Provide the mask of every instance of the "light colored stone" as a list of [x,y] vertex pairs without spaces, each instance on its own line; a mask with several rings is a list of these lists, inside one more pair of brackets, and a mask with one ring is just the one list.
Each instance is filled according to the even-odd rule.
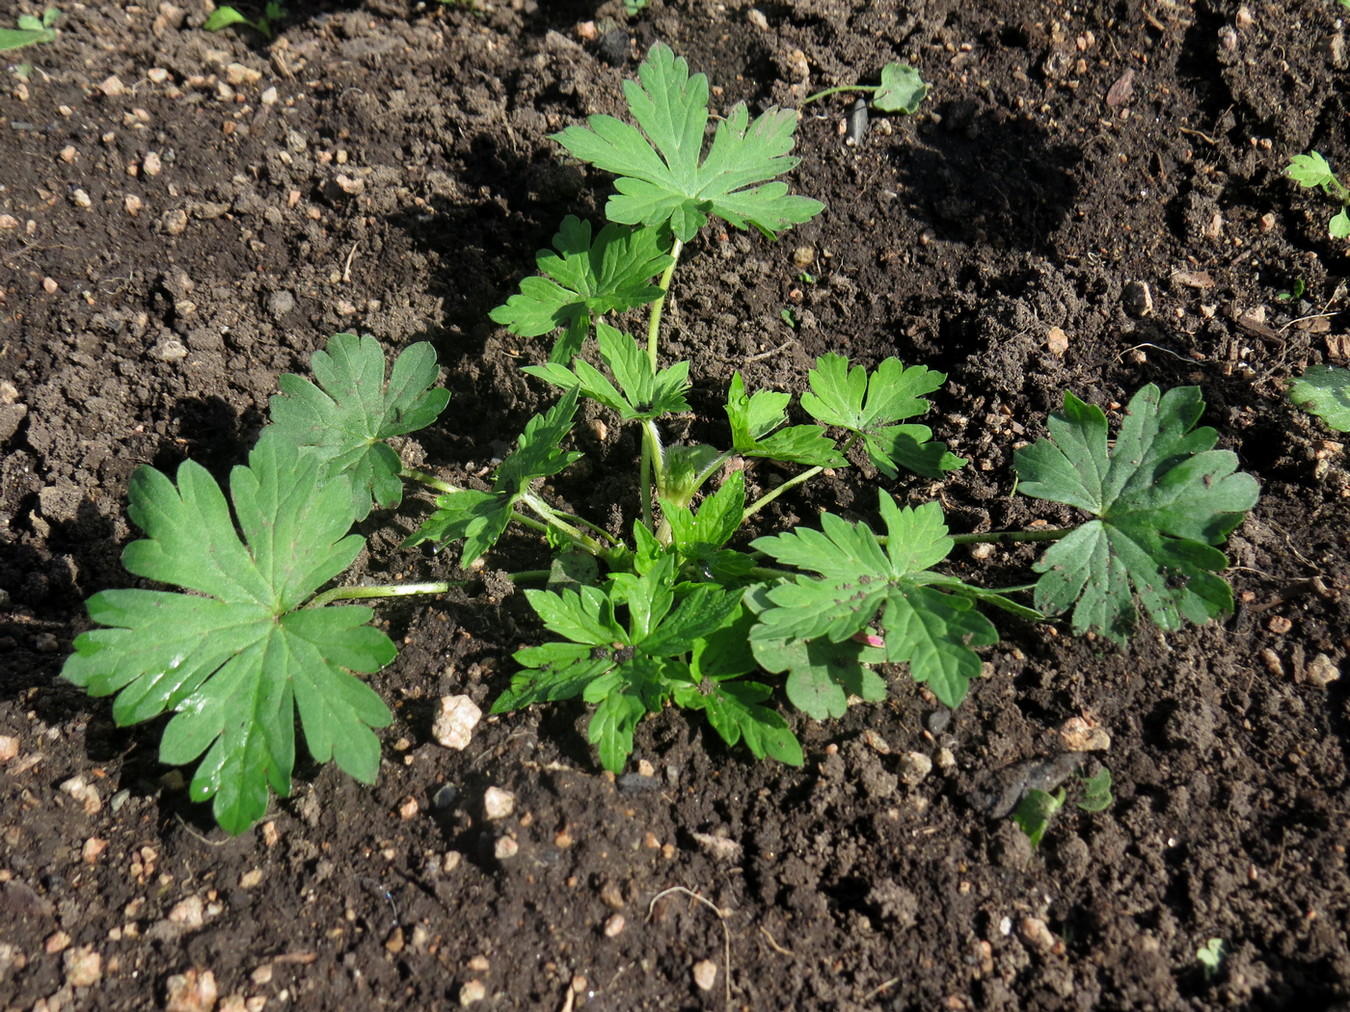
[[64,952],[63,965],[66,985],[73,987],[87,987],[98,983],[102,977],[102,956],[90,946],[83,946]]
[[932,759],[924,753],[916,751],[911,751],[903,754],[899,766],[899,775],[901,782],[909,786],[914,786],[922,782],[931,772],[933,764]]
[[1324,687],[1340,678],[1341,673],[1339,668],[1326,653],[1318,653],[1306,666],[1301,680],[1306,683],[1318,687]]
[[77,776],[60,783],[59,790],[80,802],[86,814],[92,815],[98,812],[102,806],[102,800],[98,790],[93,784],[87,782],[83,776]]
[[482,718],[482,711],[468,695],[454,695],[442,697],[440,701],[440,712],[433,723],[433,734],[437,741],[448,749],[463,750],[471,741],[472,733]]
[[695,963],[692,968],[692,974],[695,985],[702,991],[710,991],[715,984],[718,970],[716,963],[705,959]]
[[[19,752],[20,742],[16,736],[4,735],[0,737],[0,762],[7,762],[15,758]],[[1,396],[0,400],[4,400]]]
[[193,968],[182,974],[170,976],[166,982],[166,995],[165,1012],[210,1012],[215,1007],[218,997],[218,990],[212,971]]
[[497,787],[489,787],[485,792],[483,801],[485,817],[490,821],[499,820],[508,817],[513,813],[515,804],[515,796],[510,792]]
[[615,938],[623,931],[626,925],[626,920],[623,914],[615,913],[606,920],[603,930],[605,937],[610,938]]
[[1108,732],[1081,717],[1071,717],[1059,727],[1058,732],[1067,750],[1071,752],[1106,751],[1110,749],[1111,739]]
[[483,982],[477,979],[471,979],[461,987],[458,1000],[461,1007],[467,1007],[484,999],[487,995],[487,990]]

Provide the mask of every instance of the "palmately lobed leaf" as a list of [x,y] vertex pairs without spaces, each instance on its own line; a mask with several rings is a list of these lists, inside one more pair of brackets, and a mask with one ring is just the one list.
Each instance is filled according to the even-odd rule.
[[346,534],[351,522],[349,481],[281,439],[262,440],[250,455],[250,463],[231,472],[231,497],[244,537],[240,537],[223,494],[208,473],[190,460],[179,467],[177,483],[152,469],[142,469],[129,485],[130,515],[147,535],[124,552],[126,568],[138,575],[197,591],[201,596],[146,589],[109,590],[90,597],[87,609],[98,627],[79,636],[61,675],[96,696],[118,693],[112,712],[120,725],[173,713],[160,747],[163,762],[188,763],[203,755],[189,792],[196,801],[214,798],[216,820],[230,833],[241,833],[265,813],[269,790],[287,794],[294,757],[294,727],[297,709],[311,754],[320,762],[333,758],[351,775],[370,782],[378,770],[379,742],[371,730],[392,720],[386,705],[351,673],[374,673],[397,653],[389,638],[369,625],[371,609],[355,606],[295,610],[325,583],[348,567],[362,548],[362,538]]
[[1232,612],[1231,588],[1216,574],[1226,567],[1227,559],[1217,547],[1256,503],[1260,489],[1252,476],[1237,471],[1237,458],[1232,452],[1212,449],[1218,437],[1212,428],[1195,426],[1205,407],[1198,387],[1181,387],[1162,393],[1151,383],[1134,396],[1113,446],[1109,443],[1106,414],[1066,392],[1063,413],[1050,416],[1050,437],[1016,451],[1016,466],[1024,494],[1081,508],[1097,517],[1050,546],[1034,567],[1042,575],[1035,588],[1036,607],[1052,615],[1072,608],[1075,631],[1095,630],[1122,645],[1136,626],[1136,600],[1160,628],[1170,630]]
[[706,159],[700,162],[709,115],[707,78],[702,74],[690,75],[687,62],[658,42],[639,69],[640,82],[625,81],[625,93],[638,128],[606,115],[592,115],[586,127],[570,126],[553,137],[574,156],[616,174],[616,194],[610,198],[605,211],[612,222],[653,226],[668,223],[677,238],[687,243],[713,213],[739,229],[753,226],[771,237],[794,224],[805,222],[824,209],[817,200],[788,194],[786,184],[773,180],[796,166],[798,160],[789,156],[796,124],[796,113],[772,108],[751,121],[744,105],[738,105],[717,125]]
[[[997,631],[974,607],[970,596],[951,592],[954,578],[932,579],[926,570],[947,556],[952,546],[938,503],[928,502],[916,508],[900,507],[882,490],[878,502],[887,533],[885,546],[871,529],[827,513],[821,516],[821,531],[802,529],[756,540],[751,545],[781,563],[821,575],[819,579],[803,576],[777,584],[766,592],[768,604],[751,636],[763,663],[782,663],[790,643],[825,639],[834,645],[869,631],[875,621],[880,626],[887,660],[908,663],[913,679],[927,684],[945,705],[958,706],[971,680],[979,676],[981,661],[971,647],[997,642]],[[835,676],[813,656],[799,652],[787,658],[799,680],[861,678],[850,666]],[[815,686],[816,697],[837,696],[827,683]],[[805,698],[810,690],[799,684],[799,693]]]
[[278,380],[283,393],[270,398],[272,424],[264,432],[264,439],[282,439],[319,457],[334,471],[350,476],[356,520],[365,518],[373,505],[391,509],[402,500],[401,461],[384,440],[428,426],[448,404],[449,391],[431,388],[438,378],[435,352],[427,341],[411,345],[398,356],[386,383],[386,357],[376,338],[343,333],[334,336],[325,349],[315,352],[310,365],[318,384],[297,375],[285,374]]

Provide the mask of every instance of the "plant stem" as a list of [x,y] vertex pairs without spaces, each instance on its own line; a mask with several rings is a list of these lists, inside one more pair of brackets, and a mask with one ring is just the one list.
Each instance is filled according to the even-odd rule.
[[358,586],[336,587],[317,595],[308,603],[307,607],[318,608],[338,599],[365,599],[409,596],[423,594],[446,594],[452,587],[465,585],[469,581],[443,581],[428,583],[416,583],[392,585]]
[[957,544],[984,543],[993,543],[1002,541],[1023,542],[1042,542],[1060,540],[1079,528],[1070,526],[1069,528],[1047,529],[1028,531],[1004,531],[951,535],[952,541]]
[[854,85],[850,86],[840,86],[829,88],[809,96],[801,102],[802,107],[820,99],[836,93],[861,91],[874,92],[878,91],[880,86],[871,86]]
[[593,538],[562,518],[552,507],[532,492],[526,492],[519,500],[534,510],[551,527],[562,533],[579,548],[596,557],[607,557],[607,549]]
[[461,489],[442,480],[428,473],[412,467],[404,465],[401,470],[401,476],[415,480],[436,490],[447,494],[458,493]]
[[653,302],[649,317],[648,332],[648,356],[654,372],[658,369],[659,328],[663,307],[671,282],[673,274],[684,245],[680,239],[674,238],[670,253],[673,260],[661,276],[658,286],[661,290],[661,295]]
[[[743,513],[741,523],[749,519],[752,515],[791,488],[801,484],[825,470],[824,466],[815,466],[783,483],[747,507]],[[840,448],[841,455],[846,457],[848,452],[862,436],[854,431]]]

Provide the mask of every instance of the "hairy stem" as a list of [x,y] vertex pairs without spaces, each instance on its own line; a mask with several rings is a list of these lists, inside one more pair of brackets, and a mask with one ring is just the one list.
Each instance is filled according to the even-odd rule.
[[952,535],[951,540],[957,544],[984,543],[994,543],[1002,541],[1019,542],[1043,542],[1059,540],[1078,529],[1077,526],[1067,528],[1047,529],[1028,531],[1003,531]]
[[410,466],[404,465],[401,470],[401,477],[412,479],[442,493],[451,494],[462,490],[458,487],[447,483],[433,475]]
[[664,303],[671,283],[672,277],[684,244],[679,238],[674,238],[670,254],[673,260],[662,275],[658,284],[662,294],[653,302],[649,317],[648,330],[648,356],[654,372],[658,367],[659,329]]
[[851,86],[838,86],[823,90],[808,97],[802,101],[801,107],[833,94],[845,92],[855,92],[859,91],[874,92],[878,91],[880,86],[849,85]]

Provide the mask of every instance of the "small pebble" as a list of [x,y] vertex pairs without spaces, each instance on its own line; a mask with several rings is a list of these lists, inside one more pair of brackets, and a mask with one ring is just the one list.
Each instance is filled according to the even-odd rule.
[[44,943],[44,951],[49,954],[55,954],[65,951],[70,945],[72,940],[70,935],[63,931],[59,930],[49,936]]
[[485,792],[483,800],[485,817],[490,821],[499,820],[510,816],[514,810],[515,796],[510,792],[497,787],[489,787]]
[[932,770],[933,763],[931,758],[922,752],[910,751],[902,756],[899,767],[899,776],[901,781],[908,786],[914,786],[922,782]]
[[519,844],[513,837],[505,836],[497,840],[494,846],[494,857],[499,860],[505,860],[514,857],[519,851]]
[[107,97],[116,97],[125,94],[126,90],[125,86],[117,75],[111,75],[95,87],[97,90]]
[[1339,679],[1341,675],[1340,669],[1326,653],[1318,653],[1306,666],[1301,681],[1317,687],[1322,688]]
[[165,985],[165,1012],[210,1012],[215,1006],[219,995],[214,975],[210,970],[200,970],[192,968],[182,974],[170,976]]
[[1150,287],[1146,282],[1132,281],[1126,283],[1122,291],[1122,305],[1128,315],[1137,318],[1142,318],[1151,314],[1154,305]]
[[718,970],[716,963],[705,959],[695,963],[692,968],[692,974],[695,985],[702,991],[710,991],[715,983]]
[[63,963],[66,985],[73,987],[87,987],[98,983],[102,977],[102,956],[90,946],[84,946],[64,952]]
[[1017,932],[1019,937],[1028,948],[1043,954],[1051,953],[1060,942],[1050,930],[1043,919],[1034,917],[1025,917],[1018,923]]
[[1068,338],[1064,330],[1057,326],[1053,326],[1048,329],[1046,336],[1046,347],[1049,352],[1057,357],[1062,357],[1067,352],[1069,343]]
[[138,216],[144,205],[142,199],[138,196],[134,194],[127,194],[124,199],[124,208],[129,215],[134,217]]
[[487,994],[486,986],[479,980],[473,979],[468,981],[461,987],[459,995],[459,1004],[463,1007],[467,1007],[484,999]]
[[618,912],[610,916],[605,923],[603,930],[605,937],[610,938],[615,938],[623,931],[626,925],[626,920],[624,916]]
[[[482,718],[482,711],[468,695],[453,695],[440,698],[440,711],[433,725],[433,734],[437,741],[446,748],[462,751],[470,743],[473,731]],[[274,292],[269,298],[269,308],[275,317],[283,315],[293,307],[293,299],[287,292]],[[289,302],[282,311],[281,306]]]
[[0,762],[7,762],[16,757],[19,751],[20,743],[19,739],[15,736],[3,735],[0,738]]
[[152,151],[148,151],[144,156],[141,163],[141,170],[145,175],[153,177],[161,174],[163,168],[162,159],[158,152]]
[[1108,732],[1092,724],[1080,717],[1073,717],[1065,721],[1058,730],[1066,749],[1071,752],[1108,751],[1112,742]]
[[442,810],[448,809],[454,805],[458,795],[458,788],[452,784],[444,784],[432,796],[433,809]]
[[169,73],[166,69],[159,67],[156,67],[146,70],[146,77],[155,84],[163,83],[169,78]]
[[78,156],[78,150],[72,145],[67,145],[61,151],[59,156],[62,161],[68,164],[73,163]]
[[767,31],[769,27],[768,21],[766,17],[761,11],[756,8],[750,8],[746,15],[748,23],[752,26],[762,31]]
[[178,208],[167,210],[160,218],[160,228],[169,235],[180,235],[185,231],[188,223],[188,216],[185,210]]

